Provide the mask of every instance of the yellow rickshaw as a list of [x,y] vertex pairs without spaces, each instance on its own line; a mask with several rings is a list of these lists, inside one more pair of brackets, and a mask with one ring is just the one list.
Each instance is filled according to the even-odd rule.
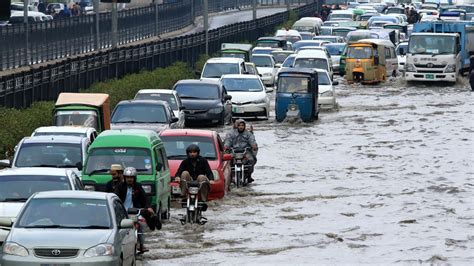
[[367,83],[378,83],[386,80],[387,76],[387,69],[386,64],[388,63],[386,58],[387,48],[390,55],[390,47],[394,47],[390,41],[378,39],[365,39],[357,42],[348,44],[346,62],[346,78],[348,83],[359,82],[364,84]]

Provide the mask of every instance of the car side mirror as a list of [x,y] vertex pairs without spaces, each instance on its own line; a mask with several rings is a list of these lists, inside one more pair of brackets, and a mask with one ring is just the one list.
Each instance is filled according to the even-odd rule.
[[183,106],[182,106],[177,109],[180,111],[187,109]]
[[13,224],[13,220],[10,218],[0,218],[0,226],[9,227],[11,227]]
[[81,162],[77,162],[79,163],[76,163],[76,168],[80,171],[82,171],[83,167],[83,164]]
[[175,123],[179,121],[179,118],[175,117],[174,117],[172,118],[171,119],[171,123]]
[[3,159],[5,160],[0,160],[0,167],[6,168],[10,168],[11,166],[11,161],[7,159]]
[[223,159],[224,161],[228,161],[232,160],[232,155],[231,154],[227,154],[227,153],[223,155]]
[[266,87],[266,93],[270,93],[273,92],[273,88],[271,87]]
[[277,63],[277,65],[276,63],[274,67],[277,68],[281,68],[282,64],[281,63]]
[[263,77],[263,75],[261,74],[258,75],[261,77]]
[[232,98],[232,96],[230,95],[225,95],[224,98],[225,101],[231,100]]
[[120,228],[125,229],[129,229],[134,228],[134,221],[130,219],[123,219],[120,224]]
[[339,84],[339,82],[337,81],[333,81],[332,85],[335,86]]
[[162,167],[164,167],[162,166],[164,165],[159,162],[157,162],[156,166],[156,170],[159,171],[161,171]]

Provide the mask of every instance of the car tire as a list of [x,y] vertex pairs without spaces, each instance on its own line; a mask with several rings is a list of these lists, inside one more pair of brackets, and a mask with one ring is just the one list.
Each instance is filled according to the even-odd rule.
[[166,220],[169,221],[170,219],[170,209],[171,201],[171,197],[168,197],[168,204],[166,212],[162,213],[162,220]]
[[162,216],[163,217],[162,209],[162,205],[160,202],[160,205],[156,214],[156,215],[158,219],[158,225],[156,226],[156,230],[161,230],[163,222]]

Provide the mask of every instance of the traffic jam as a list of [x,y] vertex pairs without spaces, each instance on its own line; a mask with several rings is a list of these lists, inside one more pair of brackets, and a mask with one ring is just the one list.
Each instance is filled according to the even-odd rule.
[[[198,79],[179,80],[172,88],[151,88],[138,91],[134,98],[120,101],[112,109],[110,95],[101,93],[61,93],[55,103],[52,125],[38,128],[19,142],[12,157],[0,161],[0,265],[111,265],[211,263],[227,264],[292,263],[419,263],[467,263],[473,247],[472,235],[463,240],[473,221],[472,210],[460,198],[472,192],[472,129],[469,124],[473,109],[463,101],[469,94],[470,57],[474,49],[474,4],[431,2],[392,1],[373,2],[361,1],[328,7],[324,16],[302,17],[289,28],[278,29],[273,35],[262,36],[253,43],[222,43],[220,52],[206,61]],[[424,204],[439,200],[440,195],[459,196],[456,207],[442,207],[467,214],[455,222],[432,218],[435,214],[409,219],[407,214],[421,212],[410,200]],[[453,172],[461,179],[446,184],[440,177],[427,187],[418,180],[411,186],[423,188],[397,191],[410,182],[397,176],[447,176]],[[460,140],[441,138],[454,130],[463,130],[469,134]],[[445,227],[460,227],[456,235],[439,239],[434,236],[446,234]],[[400,250],[387,255],[391,248],[384,245],[396,238],[405,243],[392,244]],[[461,128],[454,119],[442,120],[448,115],[467,117]],[[413,237],[421,228],[404,228],[428,223],[426,234]],[[365,258],[364,252],[377,246],[381,248]],[[391,217],[398,217],[396,223],[384,224]],[[417,241],[431,248],[418,249]],[[441,158],[429,159],[430,154],[438,154]],[[415,245],[409,252],[402,245]],[[441,247],[429,241],[444,242]],[[399,234],[401,230],[413,230],[406,234]],[[414,254],[426,256],[419,261]],[[440,147],[430,152],[422,149]],[[437,209],[430,204],[423,209]],[[414,131],[421,124],[427,127]],[[392,182],[384,178],[393,175]]]

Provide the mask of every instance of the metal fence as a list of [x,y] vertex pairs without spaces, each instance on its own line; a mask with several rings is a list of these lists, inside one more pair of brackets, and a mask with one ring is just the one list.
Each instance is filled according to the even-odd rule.
[[[111,35],[112,16],[110,12],[106,12],[99,15],[99,31],[96,30],[96,15],[89,15],[59,19],[26,25],[22,24],[0,27],[0,71],[6,70],[68,57],[72,55],[78,55],[111,47],[112,33]],[[184,28],[192,24],[197,16],[202,15],[202,0],[178,0],[176,2],[118,11],[118,44],[121,45],[130,43]],[[245,8],[252,6],[252,0],[208,0],[209,12],[218,12],[228,10]],[[260,6],[284,5],[287,0],[258,0]],[[310,0],[288,0],[293,4],[301,4],[314,1]],[[28,41],[26,41],[26,29],[28,29]]]

